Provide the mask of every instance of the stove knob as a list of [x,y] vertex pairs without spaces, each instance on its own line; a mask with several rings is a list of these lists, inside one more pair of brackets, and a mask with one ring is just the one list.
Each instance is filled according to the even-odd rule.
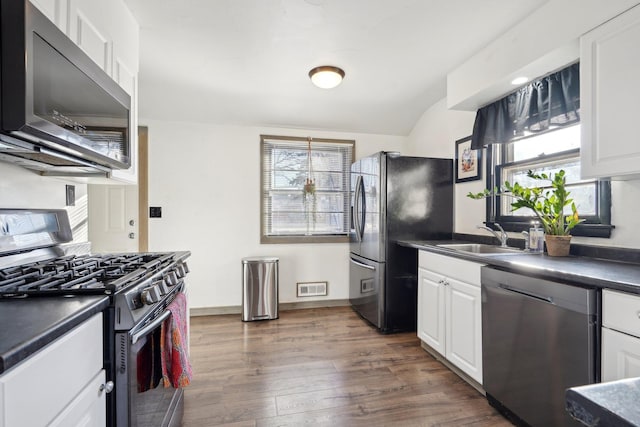
[[184,272],[184,268],[183,264],[179,264],[177,265],[176,266],[176,273],[180,279],[184,277],[186,273]]
[[141,295],[141,299],[143,303],[149,305],[157,303],[160,299],[161,295],[158,287],[156,286],[151,286],[142,290]]
[[166,295],[169,291],[169,287],[165,282],[164,280],[159,280],[156,285],[161,295]]
[[165,283],[169,286],[174,286],[178,284],[178,278],[175,271],[170,271],[165,277]]
[[182,262],[176,266],[176,270],[178,273],[178,277],[182,278],[187,275],[187,274],[189,271],[189,267],[188,267],[186,262]]

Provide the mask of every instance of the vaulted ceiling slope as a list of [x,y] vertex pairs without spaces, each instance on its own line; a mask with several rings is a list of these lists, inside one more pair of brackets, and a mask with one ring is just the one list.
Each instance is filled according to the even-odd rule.
[[[396,135],[407,135],[423,112],[446,95],[446,74],[548,0],[125,0],[140,25],[140,57],[139,94],[140,116],[159,119],[227,124],[288,127]],[[320,89],[312,85],[307,75],[309,70],[320,65],[335,65],[345,69],[346,77],[341,85],[331,90]]]

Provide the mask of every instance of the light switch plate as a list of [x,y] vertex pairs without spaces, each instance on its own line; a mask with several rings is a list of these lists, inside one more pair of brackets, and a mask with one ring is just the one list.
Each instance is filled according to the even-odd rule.
[[66,206],[75,206],[75,186],[73,185],[66,185]]
[[162,208],[160,207],[150,207],[149,210],[149,217],[152,218],[161,218],[162,216]]

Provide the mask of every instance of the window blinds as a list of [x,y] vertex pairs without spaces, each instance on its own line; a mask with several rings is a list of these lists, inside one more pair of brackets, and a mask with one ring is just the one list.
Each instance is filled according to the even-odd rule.
[[[350,185],[350,169],[353,159],[355,142],[343,140],[312,139],[310,152],[308,138],[262,136],[262,192],[261,196],[262,210],[262,236],[298,236],[345,235],[349,233]],[[306,179],[312,179],[315,184],[315,193],[306,195],[303,190]],[[309,158],[312,164],[309,168]]]

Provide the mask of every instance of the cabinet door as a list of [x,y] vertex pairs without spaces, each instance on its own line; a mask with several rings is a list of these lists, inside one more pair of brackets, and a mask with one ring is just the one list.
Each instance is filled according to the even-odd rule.
[[71,39],[97,64],[110,76],[112,76],[112,55],[113,43],[108,31],[109,27],[109,21],[112,17],[107,2],[83,0],[71,0],[70,13],[69,35]]
[[444,356],[446,352],[445,349],[445,318],[444,309],[445,295],[444,278],[425,269],[419,267],[418,306],[418,337],[435,350]]
[[481,291],[480,287],[472,285],[452,279],[447,278],[445,311],[446,315],[446,358],[479,383],[482,384],[482,351],[481,308]]
[[23,426],[37,426],[48,425],[78,395],[103,367],[103,329],[102,314],[100,313],[70,331],[41,350],[0,376],[0,427]]
[[636,54],[640,41],[640,7],[636,7],[589,32],[581,38],[581,63],[580,67],[581,79],[581,173],[583,178],[618,177],[640,174],[640,145],[636,143],[637,139],[636,121],[640,114],[640,86],[637,79],[640,74],[640,55]]
[[83,426],[106,426],[106,393],[104,389],[105,379],[105,371],[101,370],[78,395],[48,427]]
[[68,22],[67,18],[69,6],[69,0],[30,0],[32,4],[36,6],[50,21],[54,22],[59,29],[68,35]]
[[633,337],[607,328],[602,328],[602,382],[635,377],[640,377],[640,338]]

